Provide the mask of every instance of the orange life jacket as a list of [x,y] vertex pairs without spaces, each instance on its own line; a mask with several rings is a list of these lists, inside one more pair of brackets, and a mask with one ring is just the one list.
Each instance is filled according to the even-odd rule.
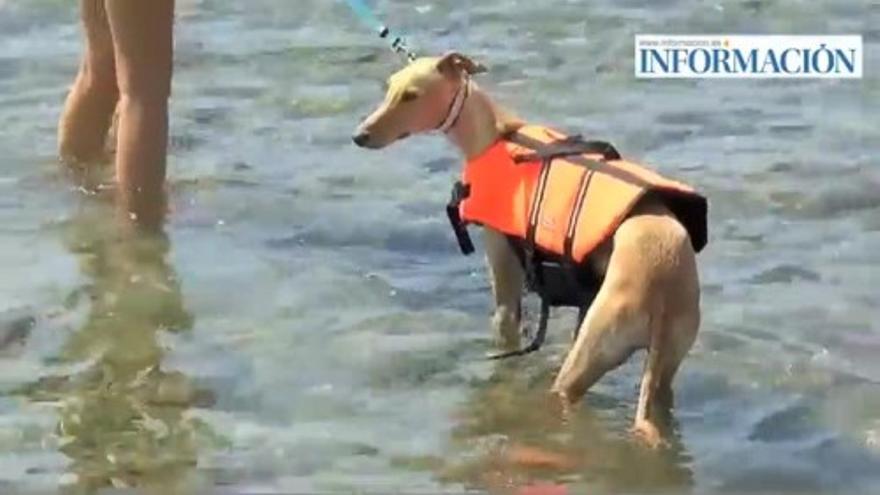
[[[498,141],[479,156],[468,161],[463,171],[456,211],[449,209],[450,218],[459,217],[461,221],[487,226],[515,238],[524,240],[535,248],[580,263],[603,241],[613,234],[641,197],[650,192],[657,194],[688,231],[694,250],[699,251],[707,244],[707,200],[690,186],[664,177],[635,163],[623,160],[608,143],[587,142],[541,126],[524,126],[512,134]],[[461,243],[463,227],[459,226],[457,234]]]

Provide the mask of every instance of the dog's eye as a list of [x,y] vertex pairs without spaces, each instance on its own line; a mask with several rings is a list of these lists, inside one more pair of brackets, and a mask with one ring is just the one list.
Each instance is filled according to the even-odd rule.
[[404,91],[404,92],[401,97],[401,101],[404,102],[409,102],[414,100],[418,98],[419,94],[416,90],[409,89],[409,90]]

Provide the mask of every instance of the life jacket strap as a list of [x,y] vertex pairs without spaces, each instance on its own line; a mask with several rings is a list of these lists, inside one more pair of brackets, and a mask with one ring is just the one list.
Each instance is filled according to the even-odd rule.
[[577,220],[581,215],[590,185],[595,172],[591,170],[586,170],[584,174],[580,178],[576,197],[577,201],[568,218],[568,227],[564,243],[564,258],[567,262],[573,259],[573,251],[574,239],[577,232],[578,223]]
[[461,251],[465,255],[469,255],[473,253],[475,249],[464,222],[462,221],[460,213],[460,203],[470,195],[470,186],[458,180],[453,187],[450,200],[447,205],[446,212]]
[[534,153],[518,155],[513,158],[516,163],[540,161],[545,162],[558,158],[580,155],[601,155],[603,160],[620,160],[621,156],[614,146],[605,141],[585,141],[581,135],[574,135],[549,143],[542,143],[536,140],[529,138],[518,133],[514,133],[509,140],[519,145],[534,150]]
[[[522,163],[539,161],[544,162],[551,161],[557,158],[565,158],[568,162],[582,166],[590,170],[602,172],[619,180],[641,187],[648,187],[652,185],[642,178],[631,172],[610,166],[604,162],[622,159],[621,156],[611,144],[603,141],[585,141],[578,135],[572,136],[549,143],[543,142],[537,139],[518,132],[514,132],[506,136],[506,140],[527,149],[534,150],[534,153],[521,154],[513,157],[515,163]],[[584,155],[601,154],[604,160],[594,160]]]
[[524,255],[523,262],[526,274],[526,283],[528,288],[533,290],[537,287],[539,283],[538,279],[536,253],[536,239],[537,225],[540,215],[542,205],[544,198],[551,165],[549,161],[543,164],[539,175],[537,189],[531,207],[529,214],[525,242],[523,247]]

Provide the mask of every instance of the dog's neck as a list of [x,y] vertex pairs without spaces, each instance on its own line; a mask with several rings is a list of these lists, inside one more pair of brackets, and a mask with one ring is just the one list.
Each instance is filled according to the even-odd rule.
[[523,126],[525,122],[494,103],[489,96],[474,83],[470,82],[471,86],[469,95],[464,103],[458,120],[447,133],[448,138],[460,149],[466,160],[477,157],[497,141],[502,136]]

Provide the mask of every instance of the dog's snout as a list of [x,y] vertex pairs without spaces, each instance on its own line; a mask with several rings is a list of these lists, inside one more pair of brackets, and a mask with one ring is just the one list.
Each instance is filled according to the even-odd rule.
[[353,135],[352,139],[355,144],[360,147],[365,147],[369,142],[370,138],[370,134],[367,132],[360,132]]

